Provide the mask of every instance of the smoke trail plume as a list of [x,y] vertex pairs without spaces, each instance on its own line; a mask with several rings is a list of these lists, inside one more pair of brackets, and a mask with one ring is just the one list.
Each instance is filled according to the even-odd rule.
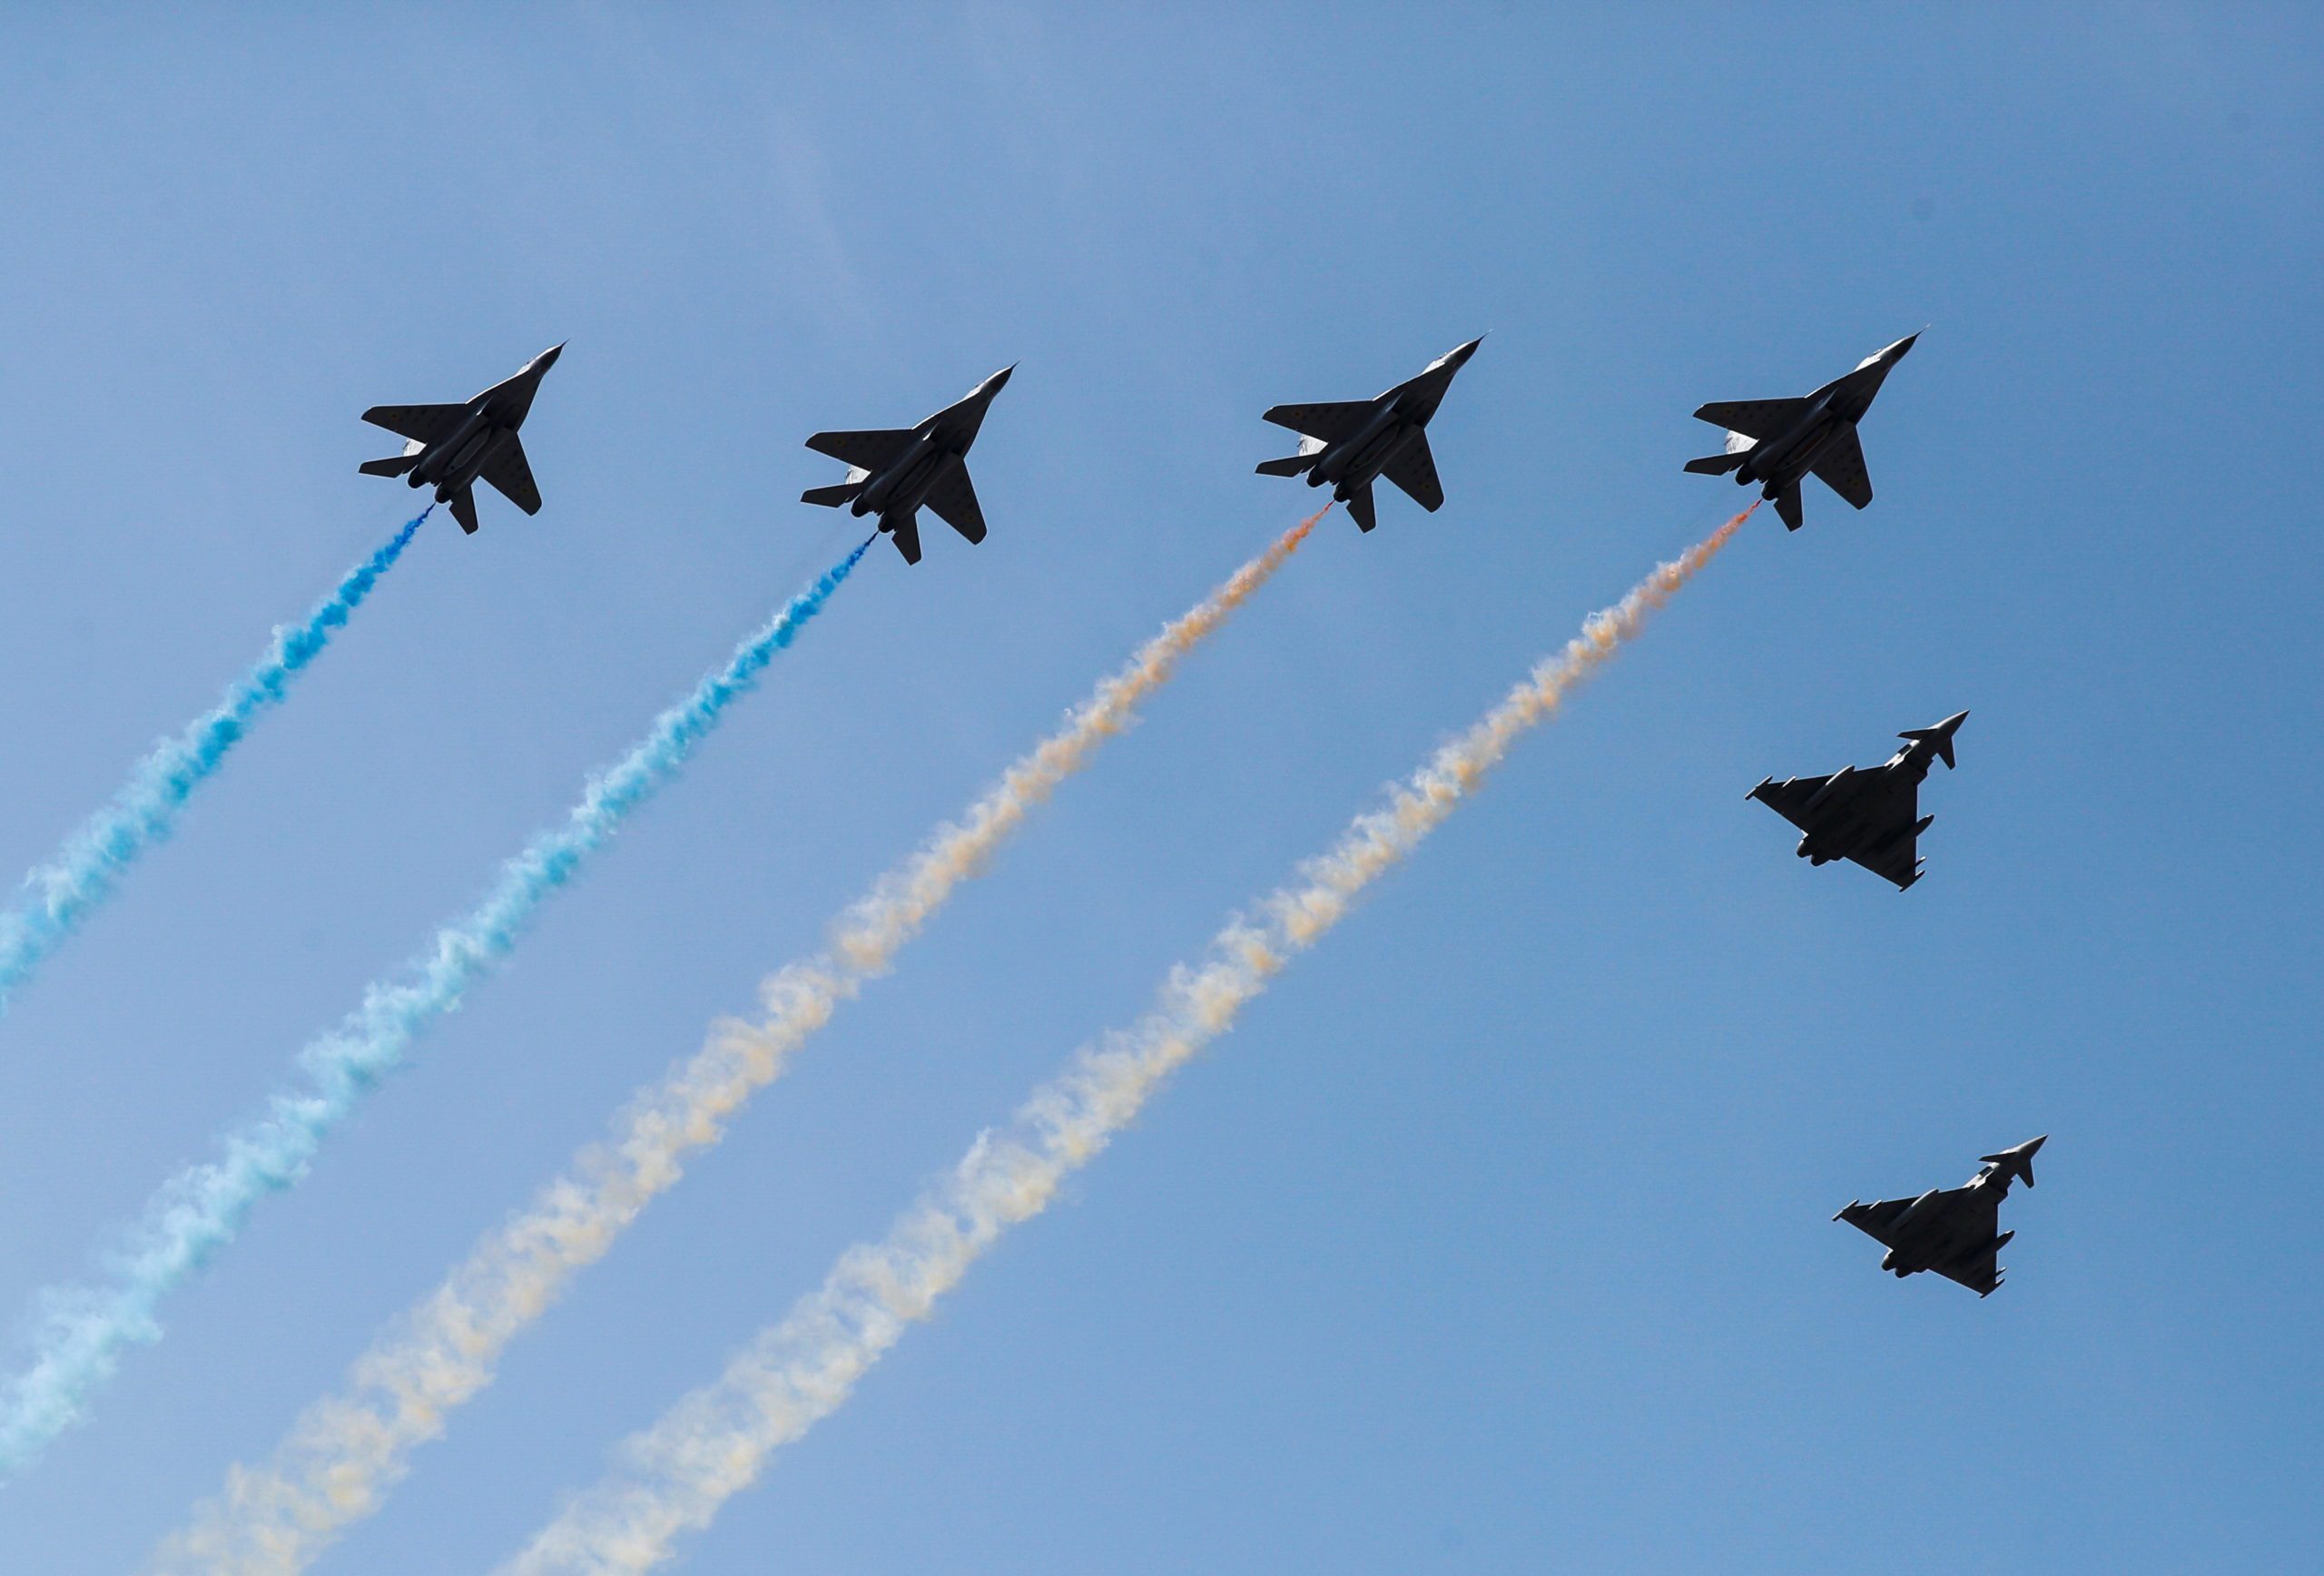
[[749,1096],[781,1074],[790,1056],[920,930],[963,880],[978,872],[1030,811],[1133,720],[1137,706],[1170,677],[1179,661],[1276,573],[1324,516],[1322,510],[1287,532],[1139,650],[990,790],[840,917],[824,954],[784,968],[763,985],[763,1019],[720,1024],[704,1048],[632,1102],[606,1143],[586,1151],[521,1214],[483,1240],[441,1286],[409,1312],[355,1364],[346,1390],[309,1408],[265,1469],[234,1469],[224,1492],[161,1549],[157,1569],[216,1576],[283,1576],[305,1569],[349,1524],[373,1512],[416,1447],[443,1432],[448,1413],[490,1382],[499,1355],[581,1270],[602,1256],[654,1197],[677,1182],[688,1152],[716,1143]]
[[152,1197],[142,1218],[108,1258],[109,1285],[49,1291],[31,1365],[12,1379],[0,1400],[0,1473],[18,1471],[81,1413],[88,1397],[113,1373],[122,1348],[159,1339],[158,1304],[233,1236],[253,1205],[298,1181],[323,1140],[397,1065],[417,1032],[459,1004],[468,988],[506,958],[542,901],[566,885],[631,814],[666,783],[773,659],[823,606],[871,546],[868,539],[789,603],[679,704],[662,713],[640,744],[589,782],[563,824],[536,835],[471,911],[439,931],[400,983],[374,983],[339,1029],[309,1044],[299,1056],[301,1086],[272,1096],[263,1115],[226,1136],[221,1157],[179,1173]]
[[1567,694],[1601,665],[1740,527],[1748,509],[1585,624],[1581,635],[1541,665],[1500,704],[1393,792],[1385,808],[1358,817],[1333,848],[1262,904],[1257,923],[1237,919],[1219,932],[1200,967],[1176,970],[1146,1019],[1081,1053],[1068,1071],[1035,1092],[1006,1136],[982,1135],[951,1173],[900,1218],[884,1240],[850,1249],[816,1290],[732,1361],[720,1379],[686,1397],[652,1427],[625,1443],[612,1477],[568,1503],[502,1575],[642,1573],[671,1558],[677,1537],[706,1527],[724,1501],[753,1480],[772,1451],[796,1439],[844,1402],[857,1382],[1008,1228],[1045,1210],[1067,1177],[1097,1156],[1175,1069],[1226,1030],[1276,973],[1335,925],[1364,886],[1404,858],[1477,787],[1518,736],[1555,713]]
[[291,682],[319,655],[411,540],[432,505],[342,578],[300,625],[278,626],[269,653],[231,687],[222,703],[141,759],[109,804],[75,831],[50,862],[27,872],[14,906],[0,917],[0,1014],[42,963],[115,889],[119,880],[140,856],[170,835],[193,791],[215,773],[258,715],[284,700]]

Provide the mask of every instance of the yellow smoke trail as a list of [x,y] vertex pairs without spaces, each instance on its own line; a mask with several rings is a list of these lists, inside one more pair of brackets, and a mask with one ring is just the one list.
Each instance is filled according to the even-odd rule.
[[1292,957],[1320,941],[1369,882],[1402,860],[1474,789],[1521,734],[1548,717],[1737,532],[1748,509],[1674,561],[1660,566],[1617,606],[1592,616],[1561,652],[1541,662],[1507,698],[1394,791],[1386,808],[1357,818],[1335,845],[1262,904],[1263,922],[1233,921],[1217,935],[1202,967],[1174,970],[1154,1010],[1131,1029],[1112,1034],[1028,1101],[1009,1137],[981,1136],[951,1174],[905,1214],[884,1240],[849,1250],[820,1287],[731,1362],[724,1374],[625,1443],[614,1476],[575,1500],[503,1571],[503,1576],[636,1575],[671,1558],[678,1536],[706,1527],[724,1500],[753,1481],[768,1455],[842,1404],[859,1379],[1007,1228],[1046,1209],[1066,1178],[1098,1154],[1174,1070],[1221,1034]]
[[574,1274],[600,1258],[649,1201],[677,1181],[688,1152],[714,1144],[746,1099],[782,1073],[789,1057],[895,955],[966,879],[977,873],[1032,810],[1132,721],[1139,704],[1171,677],[1178,663],[1270,579],[1327,513],[1329,506],[1292,528],[1143,647],[955,822],[940,828],[908,862],[882,878],[833,925],[825,953],[785,967],[762,985],[763,1018],[719,1023],[704,1049],[631,1102],[609,1142],[587,1149],[522,1213],[484,1239],[436,1291],[411,1310],[353,1365],[346,1389],[309,1407],[265,1468],[232,1467],[223,1494],[198,1508],[190,1525],[162,1544],[153,1569],[212,1576],[286,1576],[303,1570],[352,1522],[373,1513],[417,1447],[443,1432],[448,1413],[489,1383],[499,1354],[556,1298]]

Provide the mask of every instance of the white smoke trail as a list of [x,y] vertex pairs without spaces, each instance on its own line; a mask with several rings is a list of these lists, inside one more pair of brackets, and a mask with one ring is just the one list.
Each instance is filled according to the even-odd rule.
[[1404,858],[1473,791],[1520,735],[1545,719],[1734,535],[1748,509],[1585,624],[1581,635],[1540,665],[1502,702],[1393,792],[1386,808],[1359,816],[1334,846],[1261,905],[1261,922],[1233,921],[1215,938],[1205,964],[1174,971],[1153,1011],[1131,1029],[1109,1036],[1023,1106],[1009,1136],[981,1136],[952,1173],[901,1217],[883,1240],[849,1250],[817,1290],[732,1361],[719,1380],[686,1397],[653,1426],[625,1443],[611,1477],[573,1501],[505,1568],[502,1576],[642,1573],[671,1558],[679,1535],[705,1528],[726,1499],[753,1481],[772,1451],[796,1439],[845,1401],[856,1383],[1009,1227],[1043,1211],[1066,1178],[1098,1154],[1174,1070],[1222,1033],[1288,960],[1328,932],[1367,884]]
[[448,1413],[489,1383],[500,1354],[659,1194],[678,1181],[686,1154],[716,1142],[748,1097],[780,1075],[792,1053],[891,960],[966,878],[977,873],[1030,811],[1133,720],[1137,707],[1172,675],[1180,661],[1285,564],[1324,515],[1322,510],[1285,533],[1190,611],[1166,627],[974,803],[842,915],[822,956],[785,967],[763,985],[763,1019],[719,1024],[705,1048],[638,1098],[618,1119],[610,1142],[587,1150],[523,1213],[484,1239],[449,1277],[356,1362],[346,1390],[310,1406],[264,1469],[233,1468],[223,1496],[199,1508],[191,1525],[164,1542],[154,1561],[157,1571],[221,1576],[283,1576],[305,1569],[348,1525],[373,1512],[416,1447],[443,1432]]

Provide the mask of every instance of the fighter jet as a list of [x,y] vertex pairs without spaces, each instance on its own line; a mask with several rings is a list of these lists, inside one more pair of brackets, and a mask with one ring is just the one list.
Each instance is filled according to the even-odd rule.
[[1292,478],[1305,473],[1309,486],[1333,485],[1334,501],[1344,503],[1362,531],[1370,532],[1376,524],[1372,483],[1384,477],[1432,513],[1440,508],[1444,499],[1425,432],[1453,377],[1477,350],[1482,337],[1461,345],[1430,364],[1422,373],[1367,401],[1276,406],[1265,412],[1263,419],[1303,435],[1297,454],[1257,465],[1257,474]]
[[818,432],[805,440],[807,448],[844,462],[849,468],[844,482],[803,492],[802,502],[827,507],[847,506],[856,517],[877,513],[879,530],[889,534],[908,564],[917,564],[922,557],[916,513],[924,504],[973,545],[985,539],[987,528],[965,462],[992,399],[1009,379],[1014,365],[990,377],[957,403],[935,413],[912,428]]
[[1861,361],[1855,369],[1803,398],[1709,403],[1696,410],[1695,418],[1728,429],[1727,452],[1688,461],[1684,470],[1710,476],[1733,471],[1738,484],[1763,483],[1762,497],[1772,500],[1787,528],[1797,530],[1803,523],[1800,481],[1812,472],[1857,510],[1869,505],[1873,493],[1856,430],[1890,370],[1915,343],[1917,333],[1889,345]]
[[387,477],[405,475],[410,487],[434,486],[436,501],[448,505],[465,533],[478,529],[472,488],[480,478],[529,516],[538,514],[541,499],[518,437],[544,373],[559,359],[561,343],[539,354],[513,377],[461,404],[373,407],[363,413],[362,419],[409,439],[403,454],[359,465],[362,474]]
[[2034,1186],[2033,1157],[2046,1141],[2046,1134],[2014,1148],[1982,1157],[1983,1167],[1965,1186],[1952,1189],[1933,1189],[1915,1198],[1851,1203],[1832,1218],[1850,1223],[1888,1248],[1880,1266],[1901,1278],[1930,1269],[1985,1296],[2004,1283],[1996,1255],[2015,1232],[1998,1233],[1998,1210],[2014,1178]]
[[1915,839],[1932,824],[1935,816],[1917,817],[1917,789],[1939,757],[1950,770],[1955,765],[1954,735],[1968,714],[1965,710],[1929,728],[1903,731],[1905,746],[1880,766],[1862,770],[1850,766],[1832,775],[1763,781],[1747,797],[1764,803],[1805,832],[1796,852],[1817,865],[1838,859],[1851,860],[1905,890],[1921,876]]

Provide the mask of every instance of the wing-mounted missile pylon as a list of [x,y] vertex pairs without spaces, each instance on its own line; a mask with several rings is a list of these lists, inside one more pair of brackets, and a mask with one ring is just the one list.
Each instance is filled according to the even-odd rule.
[[960,400],[909,428],[824,431],[807,438],[805,447],[844,463],[849,468],[842,482],[805,491],[801,501],[823,507],[846,507],[855,517],[877,516],[878,530],[889,536],[908,563],[917,564],[922,557],[917,511],[926,506],[972,545],[985,540],[987,527],[965,463],[990,403],[1013,372],[1013,364],[985,379]]
[[1366,401],[1278,405],[1265,411],[1263,419],[1302,435],[1297,453],[1257,465],[1257,474],[1305,478],[1310,487],[1332,486],[1334,500],[1344,503],[1362,531],[1369,532],[1377,525],[1373,484],[1384,478],[1432,513],[1443,507],[1443,494],[1425,432],[1453,378],[1482,344],[1482,336],[1444,354],[1416,376]]
[[2034,1187],[2033,1158],[2047,1140],[2047,1135],[1984,1157],[1982,1168],[1965,1186],[1951,1189],[1933,1189],[1915,1197],[1850,1203],[1832,1218],[1853,1225],[1887,1248],[1880,1267],[1902,1278],[1929,1270],[1987,1296],[2003,1284],[2004,1270],[1995,1256],[2016,1234],[1998,1231],[1998,1210],[2014,1181]]
[[478,529],[472,487],[479,479],[496,488],[528,516],[537,514],[543,504],[518,435],[544,375],[561,355],[562,343],[541,353],[508,379],[460,404],[373,407],[363,413],[362,419],[408,439],[402,454],[359,465],[361,474],[403,478],[411,488],[433,487],[437,502],[447,504],[465,533]]
[[1876,351],[1847,374],[1801,398],[1707,403],[1694,412],[1697,419],[1728,429],[1726,451],[1686,462],[1685,471],[1709,475],[1732,474],[1738,485],[1758,484],[1788,529],[1796,530],[1805,522],[1800,485],[1812,473],[1859,511],[1868,505],[1874,495],[1856,429],[1891,370],[1914,345],[1917,332]]
[[1915,844],[1935,818],[1918,813],[1917,792],[1937,759],[1952,769],[1955,760],[1954,736],[1968,714],[1965,710],[1928,728],[1904,730],[1905,746],[1881,765],[1866,768],[1847,766],[1830,775],[1762,781],[1747,797],[1767,804],[1804,832],[1796,852],[1817,865],[1845,859],[1862,865],[1905,890],[1920,878],[1922,863]]

